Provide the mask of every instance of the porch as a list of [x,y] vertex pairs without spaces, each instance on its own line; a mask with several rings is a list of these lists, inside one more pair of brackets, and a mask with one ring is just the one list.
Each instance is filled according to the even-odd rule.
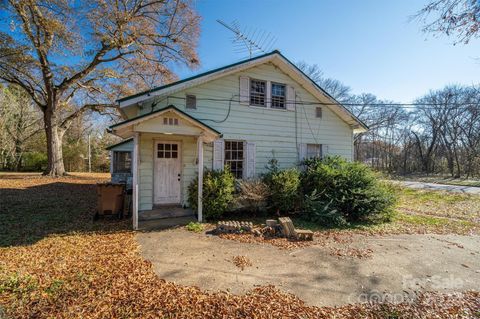
[[209,162],[211,158],[211,148],[208,144],[221,137],[220,133],[173,106],[148,113],[115,125],[111,127],[113,133],[123,138],[133,137],[132,169],[133,181],[133,229],[139,229],[139,224],[152,224],[154,220],[178,217],[192,219],[194,212],[188,208],[188,186],[194,179],[198,178],[199,184],[197,196],[197,220],[202,222],[203,218],[202,192],[203,176],[203,167],[208,165],[205,160],[205,152]]

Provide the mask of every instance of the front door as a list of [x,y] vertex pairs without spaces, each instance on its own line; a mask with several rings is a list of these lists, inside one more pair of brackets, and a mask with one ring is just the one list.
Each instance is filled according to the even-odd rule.
[[180,204],[181,180],[181,151],[179,142],[168,141],[156,142],[154,158],[154,204],[164,205],[165,204]]

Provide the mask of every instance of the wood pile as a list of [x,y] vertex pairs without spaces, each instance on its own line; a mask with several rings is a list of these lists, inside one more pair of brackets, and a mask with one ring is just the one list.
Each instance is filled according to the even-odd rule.
[[240,221],[218,221],[216,231],[219,233],[234,233],[251,232],[253,229],[253,224],[252,222]]
[[219,221],[215,230],[216,234],[234,234],[249,233],[258,237],[273,238],[285,237],[286,238],[292,238],[298,240],[313,240],[313,232],[309,230],[305,230],[295,229],[290,218],[284,217],[277,220],[272,219],[266,220],[266,226],[262,227],[254,227],[253,222],[237,221]]

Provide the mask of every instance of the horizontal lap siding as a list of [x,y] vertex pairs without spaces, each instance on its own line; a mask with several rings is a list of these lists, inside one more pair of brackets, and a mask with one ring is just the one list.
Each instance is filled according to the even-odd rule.
[[[267,64],[231,75],[173,94],[168,97],[157,97],[157,108],[161,108],[171,104],[222,133],[224,139],[235,139],[256,142],[256,174],[264,172],[268,161],[274,156],[278,161],[281,168],[296,166],[298,157],[297,144],[302,143],[312,143],[325,144],[328,148],[328,154],[342,156],[349,160],[353,159],[353,130],[327,107],[322,107],[322,119],[315,118],[315,111],[316,105],[297,105],[296,111],[275,110],[245,106],[238,103],[239,97],[239,76],[244,75],[252,78],[282,83],[293,86],[296,92],[298,102],[302,101],[307,102],[317,101],[315,97],[302,88],[288,76],[272,65]],[[196,174],[196,165],[190,164],[184,167],[185,175],[183,191],[185,195],[188,183]],[[193,110],[185,108],[185,94],[197,95],[197,109]],[[206,149],[204,162],[206,167],[212,168],[212,150],[210,144]],[[201,99],[215,99],[232,100],[230,114],[227,119],[223,122],[228,112],[229,101],[212,101]],[[151,175],[153,171],[150,164],[144,174]],[[152,109],[147,104],[140,113],[148,112]],[[192,161],[193,155],[186,156]],[[148,149],[151,152],[153,145]]]
[[[316,105],[297,105],[296,112],[290,111],[265,109],[246,106],[238,103],[239,97],[239,76],[243,75],[258,79],[288,84],[294,86],[299,101],[310,102],[317,101],[315,97],[302,88],[287,75],[277,69],[272,65],[264,65],[224,77],[172,95],[164,101],[165,105],[173,104],[189,114],[223,133],[224,139],[237,139],[251,141],[256,143],[256,173],[265,172],[265,166],[274,154],[281,167],[290,167],[297,164],[297,143],[314,143],[323,144],[328,147],[328,154],[339,155],[351,160],[353,156],[353,138],[352,129],[336,115],[326,107],[322,107],[322,119],[315,118],[315,111]],[[185,109],[185,94],[197,95],[197,110]],[[230,115],[226,121],[221,123],[214,122],[224,120],[227,114],[229,102],[201,100],[211,98],[228,100],[232,99]],[[297,137],[295,137],[295,120],[297,124]],[[211,166],[211,162],[205,161],[206,165]]]
[[[197,154],[197,145],[196,138],[192,137],[169,136],[163,135],[142,133],[140,141],[139,184],[140,193],[139,206],[139,210],[152,210],[154,185],[153,186],[154,164],[154,139],[182,141],[182,183],[181,188],[182,192],[181,196],[182,200],[182,204],[187,204],[187,192],[188,186],[196,176],[198,170],[196,162]],[[212,154],[212,149],[206,144],[204,151],[204,158],[211,162]]]

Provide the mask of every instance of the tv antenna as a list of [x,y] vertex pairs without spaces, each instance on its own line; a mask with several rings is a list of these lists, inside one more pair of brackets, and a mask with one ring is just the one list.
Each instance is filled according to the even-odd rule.
[[270,51],[277,39],[269,32],[261,30],[250,30],[244,29],[243,32],[237,20],[235,20],[230,24],[228,24],[223,21],[218,19],[217,22],[230,31],[234,34],[232,41],[234,46],[234,50],[238,53],[242,54],[248,52],[250,58],[257,53],[266,53]]

